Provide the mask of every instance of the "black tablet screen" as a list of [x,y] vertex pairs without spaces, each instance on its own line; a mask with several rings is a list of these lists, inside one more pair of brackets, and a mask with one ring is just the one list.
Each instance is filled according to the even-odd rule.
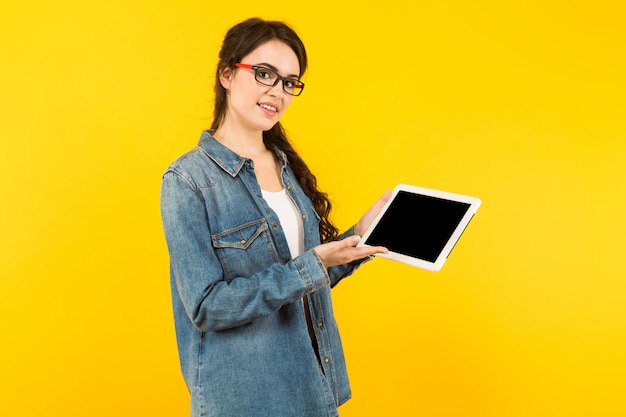
[[415,194],[400,190],[365,243],[371,246],[384,246],[391,251],[434,263],[469,208],[470,204],[423,195]]

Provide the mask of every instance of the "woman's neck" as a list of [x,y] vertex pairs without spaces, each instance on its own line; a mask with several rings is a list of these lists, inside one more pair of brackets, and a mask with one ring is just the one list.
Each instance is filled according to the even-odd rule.
[[227,125],[218,127],[212,136],[219,142],[241,156],[252,158],[257,155],[263,154],[268,151],[263,141],[263,134],[259,131],[251,131],[243,129],[233,129]]

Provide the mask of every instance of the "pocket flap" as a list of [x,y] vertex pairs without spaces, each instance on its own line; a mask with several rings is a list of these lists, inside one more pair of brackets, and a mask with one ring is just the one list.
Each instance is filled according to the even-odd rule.
[[261,235],[264,231],[268,230],[267,222],[263,219],[259,219],[225,231],[217,234],[213,234],[211,238],[214,248],[230,248],[247,249],[257,237]]

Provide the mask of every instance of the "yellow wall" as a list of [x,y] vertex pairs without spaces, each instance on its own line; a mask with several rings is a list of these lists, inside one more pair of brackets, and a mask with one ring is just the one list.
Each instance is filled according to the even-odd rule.
[[372,262],[334,291],[355,396],[342,410],[342,417],[367,416],[593,417],[626,416],[623,394],[626,374],[626,271],[623,252],[626,232],[626,100],[626,43],[623,1],[390,1],[379,3],[316,1],[311,3],[114,0],[98,2],[34,0],[5,2],[0,13],[0,257],[0,416],[186,416],[188,397],[178,367],[170,306],[167,256],[158,213],[160,175],[169,162],[196,143],[201,130],[209,124],[212,107],[212,78],[218,47],[228,26],[251,15],[290,20],[307,43],[311,61],[305,94],[296,100],[285,119],[286,128],[335,202],[337,223],[347,227],[385,190],[401,182],[480,196],[484,204],[441,272],[431,273],[382,259]]

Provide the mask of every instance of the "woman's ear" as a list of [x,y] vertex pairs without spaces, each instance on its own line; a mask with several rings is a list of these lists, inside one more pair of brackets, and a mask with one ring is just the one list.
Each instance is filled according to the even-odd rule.
[[232,70],[230,67],[226,67],[221,70],[219,79],[221,84],[225,89],[229,89],[231,82],[231,78],[233,74]]

